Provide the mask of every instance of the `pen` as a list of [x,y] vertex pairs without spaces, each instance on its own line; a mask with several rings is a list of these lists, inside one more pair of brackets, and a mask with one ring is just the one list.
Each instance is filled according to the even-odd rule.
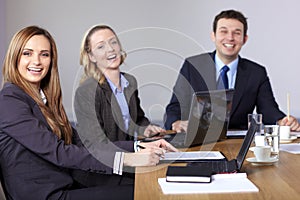
[[[147,148],[141,145],[137,145],[138,148],[142,149],[146,149]],[[163,155],[165,152],[165,150],[163,154],[161,154],[155,153],[162,158],[164,158],[164,155]]]
[[140,145],[136,145],[141,149],[146,149],[146,147]]

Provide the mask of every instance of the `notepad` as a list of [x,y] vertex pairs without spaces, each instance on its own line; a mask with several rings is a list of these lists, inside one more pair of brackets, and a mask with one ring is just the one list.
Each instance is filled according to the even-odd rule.
[[298,143],[294,143],[290,144],[280,144],[280,151],[284,151],[294,154],[300,154],[300,144]]
[[187,152],[167,152],[163,158],[161,158],[161,161],[180,161],[180,162],[184,161],[188,161],[207,160],[220,160],[225,159],[224,155],[219,151],[191,151]]
[[183,183],[167,182],[165,178],[158,178],[158,182],[164,194],[186,194],[199,193],[197,194],[206,193],[220,193],[251,192],[258,192],[259,190],[247,177],[247,173],[237,173],[233,174],[217,174],[212,176],[212,182],[207,184],[199,183]]

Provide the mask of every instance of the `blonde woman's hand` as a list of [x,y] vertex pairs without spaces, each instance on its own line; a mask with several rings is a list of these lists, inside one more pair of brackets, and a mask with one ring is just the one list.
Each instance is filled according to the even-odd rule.
[[143,151],[149,149],[158,149],[156,148],[162,149],[167,152],[178,152],[178,149],[176,148],[172,145],[163,139],[160,139],[155,141],[149,142],[142,142],[141,141],[140,146],[145,147],[142,149],[141,147],[141,151]]
[[151,125],[148,125],[144,132],[144,136],[147,137],[153,137],[151,136],[155,135],[160,132],[164,132],[166,130],[156,125],[149,124]]

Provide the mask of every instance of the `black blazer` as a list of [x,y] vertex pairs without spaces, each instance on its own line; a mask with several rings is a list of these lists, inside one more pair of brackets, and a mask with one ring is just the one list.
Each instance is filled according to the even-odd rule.
[[[138,96],[137,81],[133,76],[125,73],[122,73],[129,83],[129,85],[124,90],[125,97],[128,104],[131,119],[130,119],[128,131],[124,131],[124,124],[120,107],[107,81],[100,85],[95,79],[91,78],[88,79],[77,88],[74,101],[74,108],[77,120],[77,128],[81,137],[87,138],[86,134],[101,142],[106,142],[110,141],[116,143],[117,141],[132,140],[135,130],[142,135],[146,126],[150,124],[149,120],[146,117],[140,105],[140,101]],[[117,144],[122,148],[122,141]]]
[[[264,67],[247,59],[239,57],[235,86],[235,92],[232,104],[232,110],[230,116],[230,121],[229,128],[243,129],[247,129],[247,114],[252,113],[255,107],[256,107],[258,113],[263,113],[263,124],[274,124],[285,115],[279,108],[275,100],[267,73]],[[216,51],[190,57],[186,59],[180,71],[178,78],[174,87],[172,96],[170,102],[166,108],[166,114],[165,129],[171,129],[172,123],[178,120],[187,120],[190,108],[192,93],[199,91],[212,90],[216,89],[216,72],[214,59]]]
[[[75,130],[73,132],[73,140],[74,144],[69,145],[65,145],[63,140],[58,138],[51,130],[36,102],[22,90],[14,84],[6,83],[0,93],[0,163],[5,187],[11,199],[59,199],[65,195],[64,191],[73,187],[73,179],[68,171],[71,169],[78,169],[105,174],[112,174],[112,169],[115,153],[118,149],[111,145],[94,144],[92,155],[82,145]],[[132,151],[133,142],[128,142],[127,150]]]

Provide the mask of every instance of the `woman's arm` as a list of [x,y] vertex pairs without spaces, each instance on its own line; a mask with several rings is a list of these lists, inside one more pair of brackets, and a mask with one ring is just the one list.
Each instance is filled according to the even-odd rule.
[[13,138],[19,143],[23,145],[26,148],[42,158],[58,166],[92,171],[106,173],[112,173],[112,168],[116,151],[116,149],[113,145],[107,146],[99,145],[92,149],[96,150],[92,156],[86,148],[71,144],[72,145],[66,145],[63,140],[58,138],[51,130],[37,104],[29,96],[19,89],[6,88],[5,90],[2,90],[0,97],[0,127],[3,132]]

